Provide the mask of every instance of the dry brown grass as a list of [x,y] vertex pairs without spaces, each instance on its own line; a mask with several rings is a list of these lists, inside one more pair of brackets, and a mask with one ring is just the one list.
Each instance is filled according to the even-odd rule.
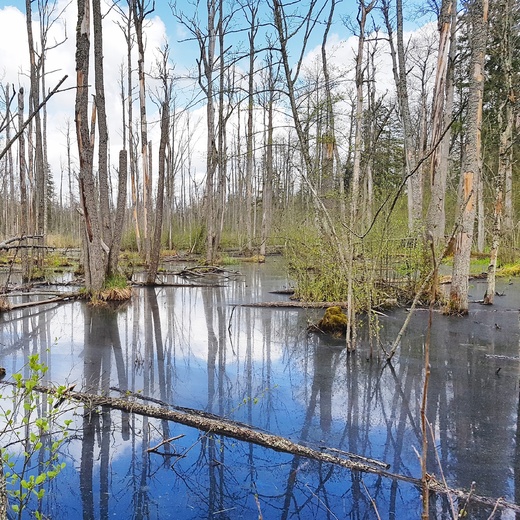
[[100,291],[97,297],[101,300],[105,302],[114,301],[125,301],[131,299],[132,295],[132,290],[130,287],[120,288],[114,287],[116,288],[110,288]]
[[3,312],[8,311],[11,309],[11,305],[7,299],[8,298],[2,297],[0,297],[0,312]]

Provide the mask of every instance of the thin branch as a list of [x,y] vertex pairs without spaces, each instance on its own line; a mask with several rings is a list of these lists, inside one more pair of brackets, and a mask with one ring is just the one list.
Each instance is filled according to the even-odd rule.
[[31,114],[22,126],[11,140],[6,144],[4,149],[0,153],[0,162],[11,147],[18,139],[32,120],[36,115],[46,104],[68,77],[66,74],[58,83],[52,91],[51,91]]

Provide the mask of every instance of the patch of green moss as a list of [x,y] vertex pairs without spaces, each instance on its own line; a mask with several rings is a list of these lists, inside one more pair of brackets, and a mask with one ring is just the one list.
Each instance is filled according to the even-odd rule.
[[346,332],[348,320],[346,315],[344,314],[339,306],[334,306],[327,308],[323,317],[318,323],[317,326],[320,331],[331,334],[335,336],[340,336]]

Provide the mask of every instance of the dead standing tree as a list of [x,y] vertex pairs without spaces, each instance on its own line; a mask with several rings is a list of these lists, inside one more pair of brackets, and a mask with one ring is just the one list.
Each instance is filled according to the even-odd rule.
[[224,43],[226,31],[232,16],[224,15],[222,2],[215,0],[206,0],[205,6],[206,20],[204,29],[202,23],[198,18],[198,11],[203,2],[196,1],[194,13],[187,16],[173,1],[170,5],[175,18],[189,31],[199,47],[199,58],[197,58],[197,79],[203,93],[206,105],[207,142],[206,147],[206,179],[204,195],[204,219],[206,230],[206,262],[210,265],[215,263],[218,253],[223,222],[224,203],[226,187],[226,167],[227,159],[224,147],[226,143],[226,131],[225,126],[230,113],[224,114],[224,86],[226,67],[224,62],[226,54]]
[[168,160],[167,156],[168,140],[170,133],[170,104],[172,96],[173,83],[171,76],[171,72],[168,67],[169,53],[167,45],[161,54],[161,58],[158,64],[159,79],[162,87],[160,107],[160,138],[158,158],[158,176],[156,206],[153,238],[151,245],[150,262],[147,277],[147,284],[154,284],[158,271],[160,256],[162,230],[164,207],[164,200],[165,182]]
[[[89,123],[89,90],[90,26],[91,9],[90,0],[78,0],[78,18],[76,30],[76,61],[77,83],[75,110],[76,130],[80,163],[79,180],[80,201],[84,224],[83,247],[83,259],[85,271],[85,285],[88,292],[94,294],[102,289],[107,277],[117,269],[117,254],[121,240],[120,229],[114,230],[110,223],[110,215],[104,215],[105,210],[109,212],[108,195],[108,183],[102,177],[97,183],[93,171],[96,116],[98,106],[104,106],[104,101],[97,99],[93,100],[91,121]],[[102,50],[102,32],[100,0],[92,0],[94,5],[93,11],[95,28],[94,35],[96,54]],[[125,158],[121,157],[119,177],[118,206],[125,204],[126,200],[125,180],[126,174]],[[103,62],[99,56],[95,62],[96,71],[95,78],[97,92],[103,91]],[[100,148],[107,147],[108,137],[105,120],[100,127],[100,136],[104,142],[100,142]],[[122,222],[120,206],[116,212],[117,222]],[[105,160],[105,152],[101,152],[100,159]],[[108,245],[103,238],[107,236]]]
[[457,4],[456,0],[443,0],[438,20],[439,39],[433,104],[432,111],[432,143],[439,142],[439,146],[433,151],[430,170],[430,200],[428,208],[426,222],[427,230],[433,238],[436,247],[444,241],[445,223],[445,205],[446,185],[449,166],[449,153],[451,134],[450,127],[452,119],[454,95],[454,80],[453,76],[456,47],[456,16]]
[[138,69],[139,91],[140,114],[141,148],[143,179],[143,250],[146,263],[150,261],[150,240],[152,212],[152,173],[150,169],[148,150],[148,131],[146,105],[145,60],[145,52],[143,34],[144,24],[145,18],[155,10],[155,1],[141,0],[131,0],[134,25],[138,49]]
[[80,201],[84,224],[84,256],[85,284],[88,291],[95,292],[101,290],[105,280],[106,266],[106,254],[103,244],[101,232],[101,223],[97,201],[96,185],[93,173],[93,165],[95,113],[95,107],[93,107],[93,122],[89,124],[89,90],[88,85],[89,77],[90,41],[90,17],[91,13],[90,0],[78,0],[78,15],[76,31],[76,62],[77,84],[75,107],[75,117],[80,167],[79,178]]
[[395,43],[390,11],[390,0],[381,0],[382,11],[385,24],[388,34],[393,74],[396,87],[399,110],[404,137],[405,171],[404,177],[407,181],[408,199],[408,226],[410,232],[417,231],[422,219],[422,206],[423,200],[422,179],[417,168],[418,161],[415,153],[416,145],[410,111],[407,78],[407,67],[405,55],[403,9],[402,0],[396,0],[396,39]]
[[497,38],[498,42],[498,74],[503,78],[503,86],[497,117],[499,137],[498,162],[495,177],[495,194],[494,215],[492,231],[492,240],[488,270],[487,287],[483,303],[492,304],[494,300],[497,262],[502,232],[502,223],[504,200],[504,187],[508,176],[512,174],[513,154],[513,136],[514,118],[513,105],[515,101],[515,94],[513,80],[513,42],[514,36],[512,32],[513,2],[509,0],[503,0],[497,3],[500,13],[495,14],[496,18],[493,29],[498,32]]
[[467,136],[460,180],[461,186],[459,200],[459,211],[461,215],[461,224],[455,238],[453,271],[448,312],[456,314],[468,314],[468,299],[470,260],[473,238],[475,218],[475,182],[479,178],[481,167],[481,130],[484,86],[484,69],[486,50],[488,11],[488,0],[472,0],[467,3],[470,28],[470,72],[467,117]]

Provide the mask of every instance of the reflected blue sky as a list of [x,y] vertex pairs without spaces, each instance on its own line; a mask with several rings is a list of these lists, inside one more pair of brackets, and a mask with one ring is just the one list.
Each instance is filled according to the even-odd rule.
[[[392,472],[420,478],[417,451],[421,445],[419,410],[423,384],[423,350],[428,318],[427,310],[417,311],[392,368],[368,359],[367,323],[361,325],[359,350],[348,357],[341,343],[305,332],[308,322],[316,320],[322,311],[244,307],[239,304],[287,298],[268,292],[289,285],[282,266],[275,261],[264,265],[240,265],[240,273],[218,288],[136,288],[131,303],[115,308],[90,307],[81,302],[4,314],[0,326],[0,363],[10,374],[21,369],[28,354],[38,352],[48,365],[47,384],[77,383],[77,388],[120,398],[127,390],[178,407],[193,408],[225,417],[318,449],[328,447],[388,462]],[[138,519],[257,518],[260,510],[264,518],[375,518],[373,499],[381,518],[415,519],[420,517],[420,495],[412,485],[372,475],[363,475],[175,424],[98,407],[71,404],[67,416],[75,420],[68,441],[60,448],[60,459],[68,463],[64,471],[51,485],[42,511],[52,518],[134,518]],[[435,446],[447,480],[452,486],[468,488],[474,480],[479,494],[516,500],[519,458],[516,450],[518,406],[518,297],[514,287],[491,308],[474,305],[468,318],[458,319],[435,313],[432,332],[431,375],[427,414],[435,436]],[[380,341],[390,345],[406,317],[405,308],[380,317]],[[431,518],[449,518],[445,501],[435,500]],[[433,449],[429,457],[430,472],[440,475]],[[471,518],[489,518],[489,511],[474,509]],[[146,451],[173,437],[155,452]],[[155,402],[129,397],[154,406]]]

